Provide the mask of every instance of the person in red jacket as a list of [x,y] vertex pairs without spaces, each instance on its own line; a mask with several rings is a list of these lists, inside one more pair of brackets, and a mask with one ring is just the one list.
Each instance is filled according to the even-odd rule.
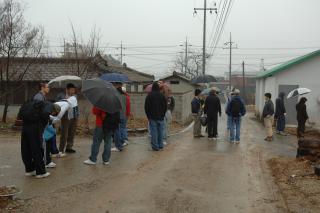
[[128,120],[131,115],[131,108],[130,97],[128,93],[126,92],[126,88],[124,87],[122,87],[123,92],[125,93],[126,99],[126,113],[125,118],[126,116],[125,121],[125,127],[122,132],[123,133],[124,143],[123,145],[125,146],[128,145],[128,133],[127,124]]
[[92,112],[96,117],[96,126],[94,132],[93,138],[93,142],[91,148],[91,154],[88,160],[84,161],[84,164],[91,165],[95,165],[97,161],[97,155],[98,155],[101,142],[104,140],[104,151],[102,155],[103,164],[108,166],[111,154],[111,147],[113,131],[104,131],[103,126],[104,119],[106,118],[106,112],[103,111],[98,108],[94,107],[93,106]]

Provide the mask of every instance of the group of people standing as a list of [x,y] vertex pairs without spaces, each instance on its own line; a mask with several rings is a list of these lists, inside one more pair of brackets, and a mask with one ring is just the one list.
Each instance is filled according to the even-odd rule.
[[[43,178],[49,176],[50,172],[46,172],[46,168],[53,168],[57,165],[52,161],[51,157],[64,157],[68,153],[73,153],[77,152],[73,148],[75,132],[79,115],[78,105],[76,96],[76,87],[72,84],[67,84],[65,92],[58,95],[56,101],[48,101],[47,97],[50,91],[49,85],[46,83],[40,83],[39,87],[39,91],[33,98],[33,99],[24,103],[19,112],[18,118],[22,120],[23,124],[21,138],[21,147],[22,159],[24,163],[26,172],[26,176],[35,176],[38,178]],[[57,122],[61,122],[61,134],[59,148],[57,148],[56,141],[56,136],[54,126]],[[47,138],[44,137],[49,134],[51,136]],[[50,133],[44,134],[50,131],[54,131]]]
[[[210,91],[208,96],[201,95],[201,90],[196,88],[194,95],[195,95],[191,103],[191,107],[192,113],[194,120],[194,125],[193,134],[195,138],[200,138],[205,136],[201,132],[202,127],[201,119],[205,119],[206,127],[208,134],[208,140],[214,140],[218,139],[218,117],[221,117],[222,113],[221,102],[217,94],[217,91],[213,90]],[[246,109],[245,104],[243,100],[240,96],[240,90],[236,89],[230,93],[230,96],[226,105],[225,113],[227,114],[228,118],[227,128],[229,131],[229,139],[230,143],[240,143],[240,139],[241,117],[246,114]]]
[[[285,92],[280,92],[278,97],[276,100],[276,108],[271,99],[273,94],[269,93],[265,93],[265,103],[262,115],[263,117],[266,130],[267,137],[264,139],[267,141],[273,141],[274,136],[273,129],[273,124],[276,119],[276,134],[284,136],[288,136],[285,132],[286,120],[286,116],[287,114],[284,101],[285,96]],[[297,136],[300,140],[304,138],[305,128],[306,123],[309,118],[307,111],[306,103],[308,98],[302,97],[296,105],[296,109],[297,115],[296,117],[298,125],[297,128]]]

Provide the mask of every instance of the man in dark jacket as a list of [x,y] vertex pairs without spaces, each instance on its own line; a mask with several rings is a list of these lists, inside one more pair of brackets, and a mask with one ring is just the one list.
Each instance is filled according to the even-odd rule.
[[272,130],[274,119],[273,120],[274,110],[274,105],[271,99],[271,97],[272,97],[270,93],[265,93],[265,101],[266,99],[265,105],[263,110],[263,114],[264,122],[266,130],[267,136],[265,139],[267,141],[272,141],[273,139],[273,128]]
[[147,95],[145,102],[145,112],[149,121],[151,137],[151,144],[152,148],[154,151],[158,151],[163,149],[163,139],[164,123],[164,119],[167,109],[167,101],[164,95],[160,93],[160,88],[157,82],[154,82],[152,86],[152,92]]
[[284,103],[284,99],[285,93],[280,91],[279,96],[276,100],[276,108],[274,118],[275,118],[277,122],[276,131],[277,129],[276,133],[282,135],[286,136],[286,134],[284,133],[286,121],[285,115],[286,117],[286,109]]
[[56,116],[60,111],[60,106],[47,102],[34,100],[26,103],[21,107],[19,112],[19,116],[23,121],[23,125],[21,133],[21,153],[23,162],[25,166],[26,176],[36,176],[36,178],[43,178],[48,177],[51,173],[46,172],[44,158],[43,133],[45,128],[49,121],[49,116],[51,115]]
[[[240,142],[240,135],[241,121],[241,117],[245,115],[246,114],[246,110],[245,105],[243,100],[240,96],[240,90],[236,89],[237,90],[234,90],[231,100],[229,101],[227,106],[226,113],[227,114],[229,119],[230,119],[230,143],[234,143],[234,140],[238,145]],[[235,132],[236,130],[236,135],[234,134]]]
[[200,120],[201,114],[201,101],[199,96],[200,96],[201,91],[200,89],[196,89],[194,93],[195,96],[194,97],[191,103],[191,108],[194,121],[194,125],[193,134],[195,138],[204,137],[201,133],[201,124]]
[[209,95],[206,99],[205,101],[204,112],[207,116],[208,137],[209,140],[213,139],[217,139],[218,134],[217,130],[218,122],[218,112],[220,117],[221,117],[221,105],[220,100],[216,94],[216,92],[215,90],[211,90]]

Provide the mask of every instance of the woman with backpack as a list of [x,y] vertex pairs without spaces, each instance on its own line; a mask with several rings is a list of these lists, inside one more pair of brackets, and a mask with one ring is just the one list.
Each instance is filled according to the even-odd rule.
[[104,140],[104,151],[102,155],[102,160],[104,165],[109,165],[111,153],[112,136],[114,135],[116,130],[119,128],[120,118],[120,114],[119,112],[111,114],[103,111],[96,107],[93,107],[92,112],[96,117],[96,126],[94,131],[93,142],[91,148],[91,154],[89,158],[85,162],[84,160],[84,164],[91,165],[95,165],[97,161],[97,155],[98,155],[101,142]]
[[[234,143],[239,144],[240,142],[240,135],[241,121],[241,117],[245,115],[246,114],[246,110],[244,102],[240,96],[240,90],[236,89],[233,93],[233,96],[229,102],[227,108],[226,113],[230,119],[230,143]],[[235,133],[236,131],[236,135]]]

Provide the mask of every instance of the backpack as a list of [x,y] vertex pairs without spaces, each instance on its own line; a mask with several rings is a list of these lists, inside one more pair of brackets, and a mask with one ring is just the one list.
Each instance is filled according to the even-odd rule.
[[120,112],[112,113],[107,113],[106,111],[106,115],[103,121],[103,131],[106,132],[113,131],[119,128],[120,118]]
[[18,115],[18,119],[20,119],[24,122],[22,123],[36,123],[41,121],[41,117],[42,113],[45,103],[42,101],[40,101],[28,100],[20,107]]
[[237,99],[233,99],[230,104],[231,104],[231,116],[234,117],[240,117],[241,111],[242,103],[241,101]]

